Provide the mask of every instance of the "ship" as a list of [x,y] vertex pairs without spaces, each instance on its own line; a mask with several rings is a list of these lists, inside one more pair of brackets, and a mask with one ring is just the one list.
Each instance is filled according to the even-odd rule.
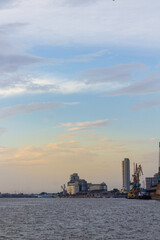
[[150,200],[151,198],[151,197],[147,191],[147,190],[142,188],[141,190],[140,188],[140,191],[138,195],[138,199],[143,200]]

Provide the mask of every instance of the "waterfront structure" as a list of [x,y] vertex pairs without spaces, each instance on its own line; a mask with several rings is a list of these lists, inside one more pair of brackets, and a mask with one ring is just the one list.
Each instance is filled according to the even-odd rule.
[[77,173],[74,173],[70,175],[70,180],[67,184],[67,193],[71,195],[78,194],[76,193],[83,192],[87,192],[88,190],[88,188],[87,181],[83,179],[80,179]]
[[79,177],[77,173],[74,173],[70,175],[70,182],[78,182],[79,181]]
[[131,190],[130,189],[130,162],[129,158],[124,158],[124,160],[122,162],[122,175],[123,185],[123,189],[125,189],[127,191]]
[[107,191],[107,187],[106,183],[102,182],[104,183],[99,184],[95,184],[89,183],[88,186],[88,191],[105,191],[103,190]]
[[158,182],[156,190],[155,196],[152,197],[153,199],[160,200],[160,141],[159,143],[159,167],[158,178]]
[[87,192],[88,190],[88,185],[86,180],[82,179],[80,179],[79,182],[79,191],[82,192]]
[[77,194],[79,191],[79,186],[78,182],[74,182],[76,183],[69,183],[67,187],[67,192],[68,194],[73,195]]
[[156,173],[156,175],[155,173],[153,177],[147,177],[145,178],[146,182],[146,189],[148,190],[152,188],[153,187],[157,186],[158,182],[158,173]]
[[79,182],[79,177],[77,173],[74,173],[70,175],[70,180],[67,184],[67,193],[71,195],[73,195],[79,192],[79,187],[78,180]]
[[74,173],[70,175],[70,180],[67,184],[67,193],[70,195],[74,195],[79,194],[81,195],[89,193],[87,192],[92,192],[96,191],[105,192],[107,191],[107,187],[106,183],[97,184],[87,183],[88,182],[84,179],[80,179],[77,173]]

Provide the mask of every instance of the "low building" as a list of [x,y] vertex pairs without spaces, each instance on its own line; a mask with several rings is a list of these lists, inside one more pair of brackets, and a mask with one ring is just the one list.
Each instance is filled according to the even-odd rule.
[[153,187],[157,186],[158,182],[158,173],[157,173],[152,177],[146,177],[146,189],[148,190],[152,188]]
[[107,187],[106,183],[102,182],[104,183],[99,184],[95,184],[89,183],[88,186],[88,191],[107,191]]
[[80,179],[78,183],[79,183],[79,191],[82,192],[87,192],[88,190],[88,185],[86,180],[82,179]]

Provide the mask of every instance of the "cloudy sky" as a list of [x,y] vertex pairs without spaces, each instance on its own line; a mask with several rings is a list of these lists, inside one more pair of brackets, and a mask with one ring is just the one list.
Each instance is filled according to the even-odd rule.
[[37,192],[46,191],[51,192],[60,191],[60,185],[67,182],[71,173],[78,172],[80,176],[90,182],[97,183],[106,182],[110,190],[114,187],[121,188],[122,181],[121,170],[121,162],[125,157],[129,157],[132,166],[133,162],[141,163],[145,176],[152,176],[158,169],[158,152],[160,108],[160,18],[160,0],[136,0],[132,1],[124,0],[27,0],[0,0],[0,192]]

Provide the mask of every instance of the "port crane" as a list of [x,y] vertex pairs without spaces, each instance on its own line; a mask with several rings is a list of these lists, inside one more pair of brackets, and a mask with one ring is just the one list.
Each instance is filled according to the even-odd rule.
[[60,186],[62,187],[61,188],[63,192],[63,196],[64,196],[68,193],[67,192],[65,184]]
[[128,197],[131,198],[137,198],[140,191],[140,185],[141,187],[140,180],[140,176],[144,174],[143,173],[142,167],[139,163],[139,166],[136,162],[136,164],[134,164],[134,172],[132,176],[132,180],[133,179],[130,183],[130,184],[132,187],[128,194]]
[[131,182],[131,185],[134,185],[132,186],[136,185],[140,185],[140,176],[144,174],[143,173],[142,166],[137,164],[136,162],[136,166],[134,163],[134,174],[132,175],[133,179],[133,182]]

